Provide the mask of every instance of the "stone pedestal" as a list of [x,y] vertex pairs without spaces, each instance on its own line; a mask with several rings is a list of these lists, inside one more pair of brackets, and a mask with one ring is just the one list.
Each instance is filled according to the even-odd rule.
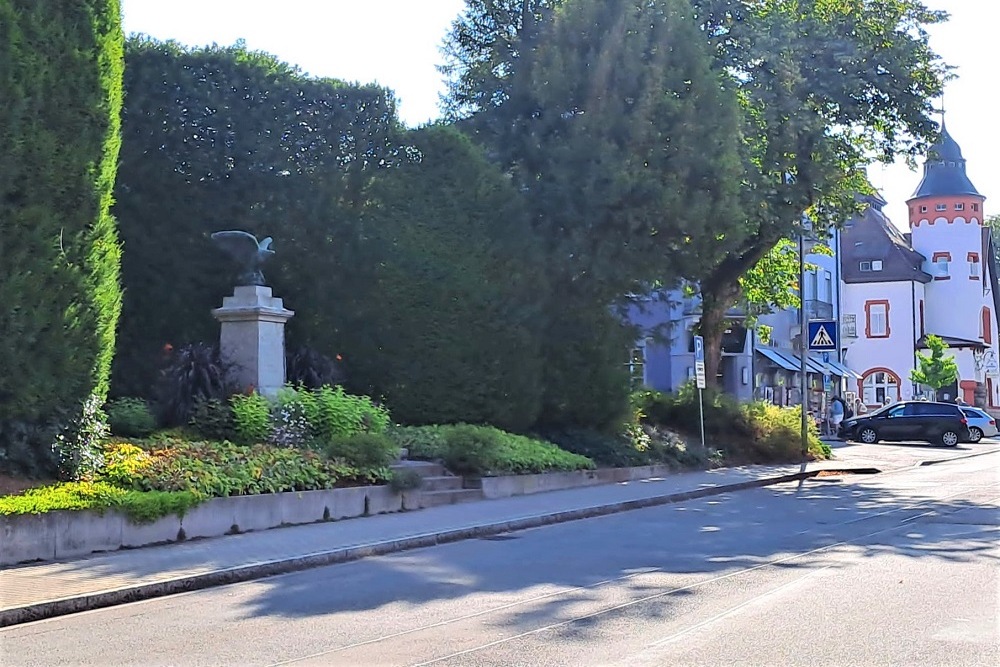
[[223,306],[212,311],[213,316],[221,323],[220,348],[222,359],[231,366],[231,378],[240,390],[255,389],[262,395],[273,396],[286,382],[284,330],[285,322],[293,316],[294,312],[283,308],[282,299],[273,297],[271,288],[264,286],[236,286],[233,296],[224,298]]

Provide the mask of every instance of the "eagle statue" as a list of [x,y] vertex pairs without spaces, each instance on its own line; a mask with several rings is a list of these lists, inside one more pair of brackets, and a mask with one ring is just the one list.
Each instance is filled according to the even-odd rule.
[[258,242],[255,236],[245,231],[221,231],[210,234],[215,244],[240,264],[242,272],[237,281],[237,285],[258,285],[262,286],[266,284],[261,268],[264,262],[275,254],[271,248],[272,238],[268,237]]

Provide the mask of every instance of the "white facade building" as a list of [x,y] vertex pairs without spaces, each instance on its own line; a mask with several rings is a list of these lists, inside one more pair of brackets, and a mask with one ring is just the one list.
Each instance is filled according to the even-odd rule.
[[955,385],[938,391],[939,400],[961,399],[983,407],[1000,408],[1000,379],[997,314],[1000,305],[992,236],[983,223],[983,198],[969,180],[960,147],[943,127],[940,142],[932,148],[925,163],[923,177],[909,203],[909,233],[901,233],[882,212],[885,200],[870,196],[866,213],[849,223],[841,235],[839,252],[843,282],[841,304],[841,359],[861,377],[853,394],[870,407],[927,394],[927,388],[915,386],[909,378],[928,335],[936,335],[946,341],[958,364],[959,378]]

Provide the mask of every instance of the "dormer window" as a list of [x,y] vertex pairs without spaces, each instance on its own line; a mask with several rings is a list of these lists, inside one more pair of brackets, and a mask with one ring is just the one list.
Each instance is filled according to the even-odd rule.
[[872,262],[868,261],[864,261],[859,263],[859,268],[861,272],[870,272],[872,269]]
[[883,267],[883,263],[882,260],[875,260],[871,262],[871,271],[882,271]]
[[947,205],[942,203],[940,203],[936,205],[936,211],[946,211],[947,209]]
[[954,207],[955,211],[963,211],[964,209],[964,203],[956,203]]

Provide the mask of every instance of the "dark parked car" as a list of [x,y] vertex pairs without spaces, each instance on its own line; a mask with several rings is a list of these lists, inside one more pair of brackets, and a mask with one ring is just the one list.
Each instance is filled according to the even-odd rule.
[[915,401],[897,403],[880,409],[872,413],[853,417],[842,422],[839,433],[843,439],[871,444],[881,441],[924,441],[954,446],[963,441],[969,441],[971,437],[967,419],[958,405],[946,403]]

